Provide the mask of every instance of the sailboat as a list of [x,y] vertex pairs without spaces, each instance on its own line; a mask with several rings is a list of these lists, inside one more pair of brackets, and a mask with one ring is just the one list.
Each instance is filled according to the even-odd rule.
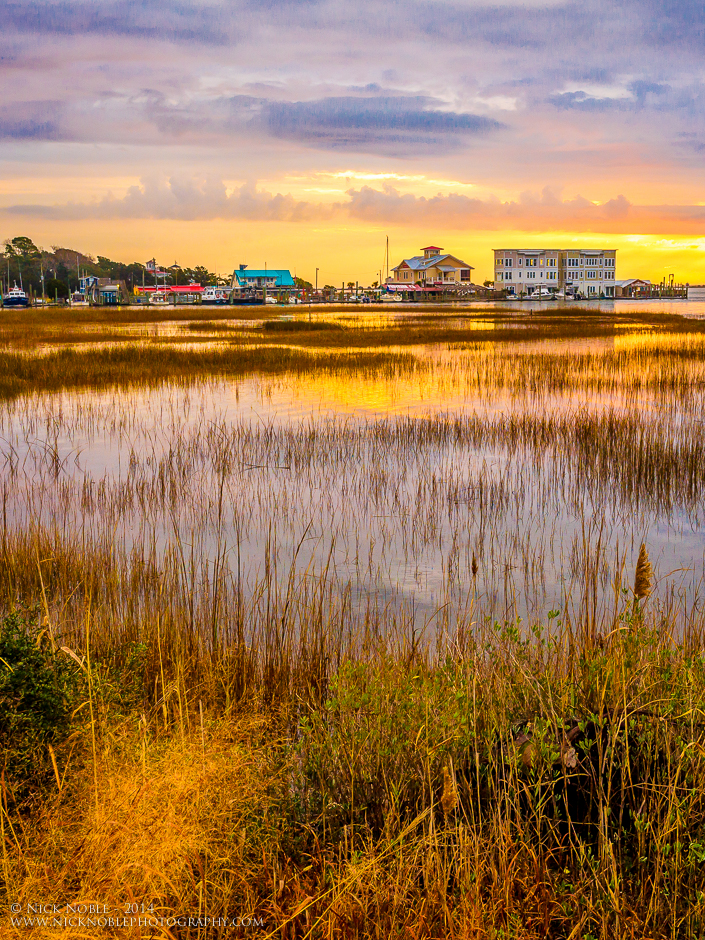
[[[380,284],[381,290],[380,298],[381,302],[401,302],[402,298],[401,294],[397,293],[395,288],[391,288],[387,286],[383,287]],[[386,274],[385,285],[389,278],[389,239],[387,235],[386,240],[385,262],[379,277],[384,272],[386,266]]]

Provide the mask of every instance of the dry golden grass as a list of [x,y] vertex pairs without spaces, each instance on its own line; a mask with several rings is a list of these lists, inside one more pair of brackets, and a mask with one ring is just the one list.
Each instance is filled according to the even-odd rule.
[[[700,940],[705,931],[702,871],[705,854],[705,671],[703,605],[660,593],[645,550],[630,564],[612,557],[589,521],[596,509],[666,518],[699,511],[705,491],[700,403],[705,385],[703,334],[690,323],[659,336],[657,322],[641,321],[638,336],[575,350],[514,348],[474,341],[484,333],[467,329],[465,347],[450,361],[392,349],[308,350],[282,344],[252,348],[241,341],[202,351],[142,346],[40,357],[4,357],[5,437],[0,595],[4,609],[36,604],[51,635],[95,658],[90,702],[75,717],[74,737],[57,744],[41,789],[19,806],[3,795],[4,901],[43,898],[116,905],[154,901],[156,914],[257,915],[265,925],[241,935],[290,940],[410,937],[426,940],[616,940],[625,937]],[[226,379],[251,375],[271,384],[324,375],[349,390],[351,377],[398,386],[404,379],[439,380],[440,391],[509,402],[503,411],[387,417],[365,421],[319,418],[297,425],[227,419],[181,424],[184,397],[161,398],[162,411],[139,413],[136,395],[53,399],[26,391],[171,383],[196,401],[192,385],[213,373]],[[321,560],[297,552],[311,526],[327,534],[327,498],[341,522],[336,545],[350,532],[418,559],[448,524],[449,543],[464,550],[447,556],[448,601],[420,633],[408,609],[389,600],[352,604],[351,575],[338,576],[327,543]],[[568,502],[585,526],[562,555],[569,578],[559,611],[519,623],[505,604],[496,618],[485,586],[501,589],[505,557],[526,568],[525,590],[541,590],[546,543],[533,543],[537,525]],[[97,442],[125,449],[122,476],[81,465],[81,450]],[[357,333],[357,339],[457,335],[403,325]],[[615,396],[597,409],[548,407],[549,395]],[[518,518],[516,539],[507,520],[535,478],[540,484],[538,509]],[[136,930],[115,935],[203,940],[197,928],[162,934]],[[471,461],[490,450],[508,458],[497,475]],[[537,319],[510,338],[557,336]],[[266,543],[252,536],[263,523]],[[326,330],[311,339],[326,346]]]
[[[510,307],[486,307],[479,303],[461,307],[444,305],[409,307],[399,310],[351,305],[317,305],[298,307],[176,307],[165,310],[146,307],[106,309],[54,309],[25,311],[3,310],[0,319],[0,345],[25,348],[107,342],[119,343],[160,338],[177,346],[187,340],[177,332],[190,333],[190,342],[239,332],[239,342],[281,343],[281,333],[295,333],[297,344],[327,348],[414,345],[435,343],[490,342],[618,336],[634,329],[677,332],[704,332],[705,322],[673,315],[641,312],[608,313],[582,308],[557,308],[548,311],[526,312]],[[328,320],[328,329],[316,326]]]
[[[113,916],[123,916],[129,905],[153,904],[153,917],[234,915],[233,902],[245,916],[249,889],[244,881],[247,828],[266,817],[270,777],[265,776],[265,760],[255,741],[261,738],[261,722],[255,719],[200,724],[197,712],[191,727],[168,735],[158,734],[137,715],[102,736],[95,768],[90,756],[89,729],[84,729],[83,751],[64,766],[60,755],[56,763],[61,788],[56,787],[27,825],[15,820],[15,840],[8,891],[22,907],[41,898],[75,906],[93,903],[115,908]],[[138,925],[114,931],[120,937],[174,937],[168,929],[147,930]],[[96,930],[75,928],[60,932],[63,937],[95,937]],[[2,937],[28,937],[27,929],[8,926]],[[56,928],[34,929],[33,938],[56,937]]]

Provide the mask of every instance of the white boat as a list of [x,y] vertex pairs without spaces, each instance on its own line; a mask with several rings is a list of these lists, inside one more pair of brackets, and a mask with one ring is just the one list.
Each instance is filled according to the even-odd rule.
[[201,297],[202,303],[209,304],[227,304],[229,301],[231,291],[223,287],[209,286],[203,290]]
[[380,298],[382,302],[402,302],[402,295],[395,292],[383,292]]
[[167,291],[163,290],[157,290],[150,294],[149,299],[149,303],[152,305],[167,305],[169,302],[169,296]]
[[555,294],[546,287],[540,286],[535,289],[528,299],[533,300],[550,300],[555,299]]
[[20,288],[18,288],[16,282],[15,282],[14,286],[8,293],[3,296],[3,305],[6,307],[27,307],[31,304],[26,292]]

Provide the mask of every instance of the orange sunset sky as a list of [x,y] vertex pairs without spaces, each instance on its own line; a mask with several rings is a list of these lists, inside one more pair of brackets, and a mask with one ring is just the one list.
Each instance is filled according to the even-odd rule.
[[392,264],[428,244],[441,245],[474,266],[476,282],[492,276],[492,247],[617,247],[619,277],[661,278],[674,272],[677,281],[705,283],[705,11],[701,2],[646,2],[431,2],[357,3],[305,0],[224,3],[117,0],[2,2],[4,28],[0,109],[0,239],[29,234],[40,246],[61,245],[127,262],[152,258],[230,273],[235,265],[285,267],[318,284],[376,280],[389,236]]

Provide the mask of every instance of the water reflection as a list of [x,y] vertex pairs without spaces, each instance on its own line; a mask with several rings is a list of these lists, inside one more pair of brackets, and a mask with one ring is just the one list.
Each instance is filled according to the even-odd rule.
[[[424,351],[424,368],[382,375],[314,373],[270,379],[208,380],[189,388],[67,393],[26,398],[4,407],[1,416],[5,532],[44,528],[55,540],[107,545],[124,556],[155,553],[160,557],[177,543],[201,559],[223,558],[246,592],[255,592],[266,571],[274,570],[282,586],[291,578],[293,560],[303,576],[332,578],[354,604],[406,605],[423,622],[442,609],[451,618],[472,607],[473,615],[543,617],[548,610],[582,603],[586,570],[593,570],[599,602],[605,609],[615,603],[614,574],[632,571],[641,541],[646,540],[658,578],[657,597],[664,604],[674,592],[683,604],[694,604],[705,569],[705,529],[702,472],[669,489],[660,478],[653,452],[698,442],[703,415],[701,354],[684,359],[693,391],[689,400],[658,384],[664,354],[690,348],[682,337],[627,337],[542,348],[541,383],[515,384],[536,359],[536,347],[525,344],[473,351],[448,349]],[[642,461],[643,471],[620,464],[620,458],[569,436],[570,426],[590,428],[584,416],[611,414],[635,422],[633,461]],[[529,426],[538,416],[548,430],[512,442],[513,428]],[[613,352],[633,357],[610,382],[609,359],[599,358]],[[482,436],[486,422],[503,422],[507,435]],[[549,356],[571,363],[565,375]],[[548,381],[554,365],[564,387]],[[653,386],[634,384],[651,374]],[[472,557],[479,563],[477,578],[472,575]]]

